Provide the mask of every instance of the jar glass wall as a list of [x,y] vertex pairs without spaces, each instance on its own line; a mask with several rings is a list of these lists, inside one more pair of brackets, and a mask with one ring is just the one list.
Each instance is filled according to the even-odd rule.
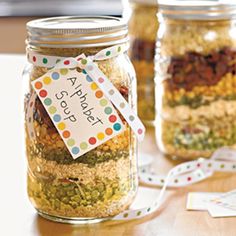
[[[34,101],[33,114],[33,128],[36,135],[35,139],[30,138],[27,128],[28,120],[26,120],[26,146],[28,162],[28,191],[29,197],[33,205],[41,215],[52,220],[61,221],[72,223],[96,222],[99,220],[103,220],[120,213],[129,207],[135,196],[138,184],[137,177],[136,154],[136,138],[124,118],[120,116],[126,128],[124,132],[76,159],[73,159],[40,100],[37,96]],[[136,107],[136,84],[132,66],[125,52],[113,58],[97,62],[98,66],[129,103],[134,110]],[[87,56],[95,54],[106,47],[88,47],[84,48],[76,47],[46,47],[32,46],[29,42],[28,50],[33,50],[39,54],[51,56],[75,57],[83,53]],[[29,75],[29,82],[30,82],[44,75],[49,69],[45,67],[34,66],[31,69]],[[32,86],[29,84],[29,90],[26,94],[25,104],[25,108],[29,110],[30,102],[30,98],[33,92]],[[71,21],[80,20],[79,18],[73,19]]]
[[155,117],[155,107],[154,84],[154,60],[155,48],[156,36],[158,27],[157,14],[158,9],[156,1],[138,1],[132,0],[134,1],[130,1],[131,9],[131,16],[129,20],[129,33],[131,41],[130,52],[130,57],[133,64],[135,68],[137,77],[138,109],[138,115],[147,126],[152,125],[154,121]]
[[[158,36],[156,62],[156,91],[157,109],[159,113],[156,117],[158,132],[156,133],[157,141],[162,152],[170,156],[178,157],[182,159],[193,159],[201,157],[209,157],[217,149],[223,146],[229,146],[234,147],[236,143],[236,125],[235,121],[236,113],[236,48],[236,25],[234,20],[231,15],[235,8],[225,6],[225,11],[218,12],[215,17],[210,16],[211,11],[209,7],[199,6],[195,10],[202,8],[205,14],[201,15],[192,10],[190,13],[189,5],[181,6],[177,3],[174,10],[169,6],[163,4],[160,17],[161,22]],[[223,6],[217,5],[218,9]]]

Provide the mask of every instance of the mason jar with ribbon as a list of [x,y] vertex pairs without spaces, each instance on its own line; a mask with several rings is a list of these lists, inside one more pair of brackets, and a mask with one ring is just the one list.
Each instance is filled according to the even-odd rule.
[[139,174],[139,180],[141,184],[163,187],[153,202],[145,202],[144,206],[137,208],[133,206],[129,208],[133,201],[137,192],[138,182],[136,146],[136,139],[142,140],[145,132],[144,126],[136,115],[136,93],[135,74],[126,52],[128,47],[127,26],[121,19],[109,17],[59,17],[32,21],[28,23],[27,54],[29,63],[24,70],[23,78],[27,84],[27,89],[25,99],[25,116],[26,150],[28,162],[28,195],[33,205],[41,216],[51,220],[70,223],[94,223],[109,219],[113,221],[123,221],[141,218],[154,213],[162,206],[163,198],[167,187],[176,188],[181,188],[211,177],[215,171],[228,172],[236,172],[236,152],[226,147],[217,150],[209,160],[201,159],[181,164],[170,170],[166,177],[148,173],[143,168]]
[[134,70],[126,53],[128,48],[127,25],[120,18],[106,17],[57,17],[32,21],[27,24],[28,35],[27,40],[27,54],[29,65],[24,72],[24,77],[29,77],[29,84],[25,99],[25,114],[26,148],[28,163],[28,195],[33,205],[40,215],[53,220],[68,222],[97,222],[118,214],[128,208],[133,201],[137,190],[138,184],[136,153],[136,139],[143,140],[145,129],[136,114],[136,82]]

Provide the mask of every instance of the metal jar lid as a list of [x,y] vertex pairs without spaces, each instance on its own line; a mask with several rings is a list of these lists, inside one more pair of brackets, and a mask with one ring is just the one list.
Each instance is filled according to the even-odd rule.
[[127,23],[121,18],[102,16],[83,16],[81,17],[73,16],[71,17],[57,17],[40,19],[31,21],[27,23],[27,44],[31,46],[41,47],[64,48],[71,48],[100,47],[120,44],[128,42],[128,30]]
[[217,20],[230,19],[236,17],[236,1],[232,0],[177,0],[160,0],[158,1],[160,12],[164,17],[178,19],[201,20]]

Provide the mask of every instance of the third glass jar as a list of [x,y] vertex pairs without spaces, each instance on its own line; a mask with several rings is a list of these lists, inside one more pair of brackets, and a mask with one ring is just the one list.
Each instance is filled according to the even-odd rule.
[[137,83],[138,105],[138,112],[139,116],[145,124],[147,126],[152,126],[154,122],[155,116],[154,74],[154,61],[155,47],[156,37],[158,26],[157,16],[158,6],[156,0],[130,0],[131,12],[131,16],[129,20],[129,35],[131,40],[130,55],[131,60],[135,68],[137,76]]
[[224,4],[211,1],[175,1],[171,3],[167,1],[159,4],[160,12],[159,16],[160,26],[158,34],[156,53],[156,107],[158,111],[156,118],[157,132],[156,130],[157,141],[162,152],[172,157],[177,157],[183,159],[194,159],[200,157],[209,157],[217,149],[223,146],[228,146],[232,147],[236,146],[236,43],[236,27],[235,22],[236,4]]

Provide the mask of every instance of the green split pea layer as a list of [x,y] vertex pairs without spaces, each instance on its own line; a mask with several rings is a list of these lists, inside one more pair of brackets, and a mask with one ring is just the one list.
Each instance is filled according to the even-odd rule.
[[[76,180],[45,180],[42,178],[36,178],[29,174],[28,177],[28,194],[34,206],[42,212],[59,217],[92,217],[99,218],[112,216],[117,214],[126,209],[131,203],[135,195],[136,191],[129,177],[122,180],[118,178],[114,180],[104,179],[97,179],[97,182],[92,184],[83,184]],[[129,191],[132,189],[133,187],[133,191]]]
[[214,120],[205,118],[192,122],[191,121],[183,122],[162,121],[162,139],[165,144],[164,151],[166,153],[169,155],[176,156],[185,159],[193,159],[201,157],[209,157],[217,149],[223,146],[229,146],[234,147],[236,144],[236,116],[226,116],[223,118],[215,118]]

